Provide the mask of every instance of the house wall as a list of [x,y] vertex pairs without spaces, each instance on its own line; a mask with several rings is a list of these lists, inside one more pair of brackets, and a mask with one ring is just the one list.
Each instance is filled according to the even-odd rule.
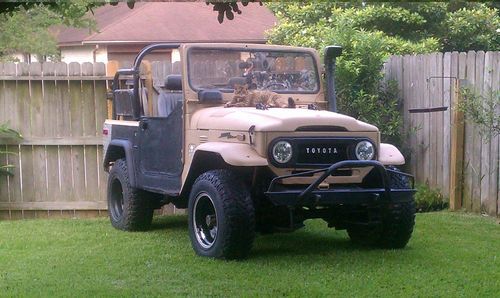
[[89,62],[101,62],[106,63],[108,60],[108,56],[107,47],[98,47],[97,50],[95,46],[88,46],[82,45],[84,46],[62,47],[61,50],[61,61],[67,63],[76,62],[80,63]]
[[[108,60],[115,60],[119,62],[122,67],[130,67],[132,63],[137,55],[143,48],[150,44],[136,44],[132,45],[120,44],[118,45],[110,45],[107,47],[108,51]],[[174,53],[170,50],[159,50],[151,53],[147,55],[144,59],[150,61],[167,61],[176,62],[174,61],[170,61],[174,59]],[[179,57],[176,61],[181,59]]]
[[[108,45],[110,46],[101,45],[97,46],[93,45],[67,46],[61,48],[61,61],[67,63],[76,62],[80,63],[89,62],[93,63],[96,62],[101,62],[106,63],[111,60],[115,60],[125,67],[130,67],[135,58],[140,50],[148,44],[142,44],[140,45]],[[180,60],[180,55],[178,50],[164,50],[160,51],[156,51],[146,56],[145,59],[151,61],[169,61],[173,63]],[[20,54],[20,61],[25,62]]]
[[26,63],[35,62],[44,62],[42,61],[38,61],[37,56],[32,54],[31,54],[16,53],[11,56],[16,60],[13,61],[18,62],[22,62]]

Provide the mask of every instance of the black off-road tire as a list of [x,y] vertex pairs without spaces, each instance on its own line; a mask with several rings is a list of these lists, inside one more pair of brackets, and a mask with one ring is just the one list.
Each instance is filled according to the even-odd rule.
[[[347,230],[349,236],[353,242],[363,245],[375,246],[385,248],[400,249],[406,246],[412,234],[415,222],[415,214],[416,210],[414,201],[394,204],[393,203],[386,205],[380,210],[381,214],[381,224],[374,226],[353,225],[348,227]],[[403,175],[395,173],[390,173],[391,188],[396,189],[407,189],[411,188],[408,178]]]
[[[188,210],[189,218],[189,233],[193,249],[198,255],[208,257],[223,259],[241,259],[246,257],[251,249],[255,235],[255,212],[250,193],[247,187],[235,173],[229,170],[212,170],[200,175],[194,183],[190,194]],[[209,217],[215,214],[215,219]]]
[[112,226],[118,229],[128,231],[140,231],[147,230],[150,226],[152,221],[154,209],[151,199],[147,192],[138,189],[131,186],[128,173],[126,160],[120,159],[115,162],[110,171],[108,179],[108,190],[107,194],[108,204],[108,212]]

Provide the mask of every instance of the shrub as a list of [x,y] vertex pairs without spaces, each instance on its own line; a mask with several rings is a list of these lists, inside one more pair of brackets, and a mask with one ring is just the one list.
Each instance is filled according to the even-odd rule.
[[417,191],[415,195],[415,200],[417,212],[425,212],[442,210],[448,208],[448,204],[447,200],[441,193],[439,189],[434,189],[430,188],[427,184],[420,184],[416,186]]
[[472,89],[466,87],[461,89],[462,99],[457,108],[464,113],[466,121],[472,122],[479,128],[479,132],[486,142],[492,138],[500,134],[500,115],[499,111],[500,105],[500,91],[489,90],[486,95],[479,94]]
[[498,51],[500,48],[500,35],[498,31],[500,28],[500,17],[498,14],[498,10],[490,8],[484,5],[479,5],[470,9],[463,8],[448,14],[444,23],[444,27],[448,28],[442,38],[444,51],[464,51],[471,50]]

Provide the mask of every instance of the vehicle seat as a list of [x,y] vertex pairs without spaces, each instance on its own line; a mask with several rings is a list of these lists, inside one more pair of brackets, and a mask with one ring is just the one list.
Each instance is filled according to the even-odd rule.
[[181,106],[183,101],[182,90],[182,79],[181,75],[168,75],[165,80],[164,89],[159,95],[158,100],[158,117],[168,117],[180,103]]
[[240,86],[247,84],[247,79],[244,77],[233,77],[229,79],[229,83],[228,84],[231,89],[234,89],[235,87],[235,85],[242,85]]

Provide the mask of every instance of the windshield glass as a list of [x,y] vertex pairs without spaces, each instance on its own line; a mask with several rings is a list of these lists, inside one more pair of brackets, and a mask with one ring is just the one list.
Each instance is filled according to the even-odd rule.
[[309,53],[299,52],[267,51],[261,50],[253,50],[247,51],[231,49],[190,49],[188,58],[189,64],[189,78],[191,87],[195,90],[206,89],[218,89],[222,91],[233,92],[235,85],[248,85],[249,89],[271,90],[278,93],[315,93],[319,90],[318,75],[313,58]]

